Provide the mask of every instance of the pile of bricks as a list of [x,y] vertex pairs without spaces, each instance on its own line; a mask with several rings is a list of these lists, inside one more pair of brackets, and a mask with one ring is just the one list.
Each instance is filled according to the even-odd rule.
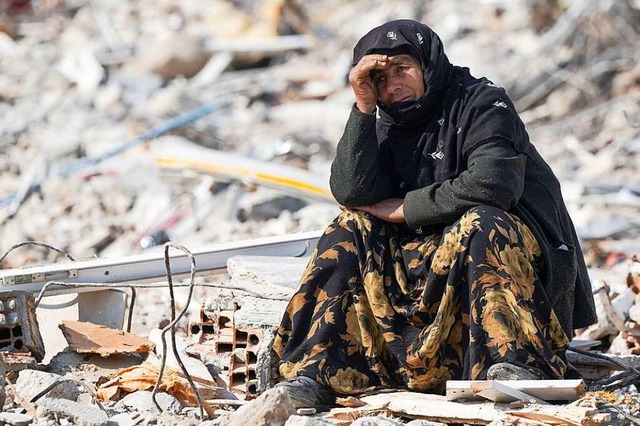
[[31,364],[34,359],[41,362],[45,354],[44,345],[39,330],[34,306],[35,302],[32,294],[28,292],[12,291],[3,293],[0,297],[0,350],[5,356],[5,362],[10,361],[19,365],[24,364]]
[[190,353],[195,352],[208,357],[215,356],[222,360],[229,361],[220,363],[223,368],[223,380],[227,382],[228,390],[243,394],[248,398],[254,397],[269,385],[269,383],[260,383],[258,371],[258,359],[260,351],[264,348],[264,330],[257,329],[241,328],[235,326],[234,317],[235,310],[226,310],[208,311],[203,308],[200,312],[200,320],[192,322],[189,328],[190,332],[190,339],[193,343],[190,347]]

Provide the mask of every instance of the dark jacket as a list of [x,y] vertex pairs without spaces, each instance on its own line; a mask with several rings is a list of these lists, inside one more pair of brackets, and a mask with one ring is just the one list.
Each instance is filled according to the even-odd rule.
[[[348,207],[372,204],[387,198],[403,198],[406,223],[413,228],[452,224],[470,208],[481,205],[494,206],[515,214],[532,230],[542,248],[545,264],[543,281],[551,303],[565,331],[571,337],[573,329],[587,326],[597,321],[590,282],[577,236],[563,200],[559,182],[548,165],[529,142],[521,122],[506,93],[485,79],[473,79],[466,70],[456,69],[460,90],[466,90],[475,97],[491,96],[497,99],[486,111],[475,111],[471,126],[484,126],[488,133],[471,146],[465,145],[465,133],[471,129],[457,128],[457,140],[408,137],[406,141],[396,132],[392,138],[380,130],[375,116],[361,113],[354,107],[338,146],[330,180],[332,192],[339,203]],[[514,120],[514,135],[492,134],[488,124],[496,120]],[[454,108],[444,107],[445,111],[454,110],[468,115],[463,102]],[[455,125],[455,117],[439,120],[439,126]],[[471,104],[479,105],[476,98]],[[438,142],[424,143],[430,139]],[[456,99],[465,99],[464,94]]]

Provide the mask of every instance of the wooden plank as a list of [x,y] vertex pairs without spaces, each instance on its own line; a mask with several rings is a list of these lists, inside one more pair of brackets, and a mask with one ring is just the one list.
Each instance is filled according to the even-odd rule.
[[[525,380],[503,381],[496,381],[518,391],[539,399],[546,401],[553,401],[557,400],[568,401],[572,401],[577,399],[585,393],[586,389],[586,385],[582,379],[574,379],[570,380]],[[474,385],[478,389],[478,384],[492,381],[453,381],[447,381],[446,398],[450,401],[454,401],[464,399],[469,400],[478,399],[474,390]]]
[[[504,421],[509,422],[509,415],[518,419],[527,419],[539,422],[538,424],[563,425],[581,426],[584,425],[597,425],[600,420],[599,410],[591,407],[567,406],[557,406],[551,405],[537,406],[538,405],[515,411],[507,411]],[[508,424],[514,424],[519,421],[517,420]]]
[[405,391],[392,393],[383,393],[359,398],[371,406],[385,407],[398,416],[450,423],[477,424],[487,424],[500,417],[501,410],[492,403],[478,403],[474,402],[460,403],[448,401],[444,396]]

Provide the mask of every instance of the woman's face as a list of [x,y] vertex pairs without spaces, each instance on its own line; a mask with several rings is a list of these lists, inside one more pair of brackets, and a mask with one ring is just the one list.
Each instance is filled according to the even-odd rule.
[[424,95],[425,91],[422,66],[418,59],[411,55],[403,54],[402,55],[390,56],[385,67],[381,69],[377,69],[373,70],[371,75],[377,91],[379,101],[385,106],[389,106],[399,102],[410,101],[416,101]]

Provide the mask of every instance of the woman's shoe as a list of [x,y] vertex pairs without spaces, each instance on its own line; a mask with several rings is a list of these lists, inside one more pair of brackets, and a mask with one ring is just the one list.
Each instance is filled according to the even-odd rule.
[[487,372],[487,380],[544,380],[548,379],[543,372],[536,368],[527,368],[506,362],[502,362],[490,366]]
[[335,405],[336,397],[332,389],[325,386],[306,376],[298,376],[276,384],[274,388],[279,388],[285,390],[291,398],[296,408],[317,408],[322,409]]

